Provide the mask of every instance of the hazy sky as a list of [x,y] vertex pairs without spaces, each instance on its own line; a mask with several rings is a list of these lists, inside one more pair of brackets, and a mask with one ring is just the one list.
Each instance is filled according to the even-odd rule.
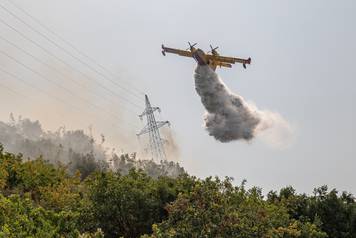
[[[356,2],[352,0],[332,1],[321,0],[219,1],[171,1],[63,0],[59,1],[37,0],[12,0],[60,35],[120,77],[115,79],[124,89],[110,83],[106,79],[92,71],[22,24],[0,7],[0,19],[10,25],[35,42],[86,75],[80,74],[47,54],[37,46],[28,41],[0,22],[0,35],[30,52],[65,75],[70,75],[73,82],[42,65],[0,39],[0,50],[26,64],[44,77],[27,70],[0,52],[0,67],[26,79],[27,84],[9,77],[1,72],[0,119],[7,120],[10,112],[41,121],[45,129],[55,129],[64,124],[71,129],[94,127],[95,132],[104,134],[119,147],[125,147],[123,141],[132,140],[130,148],[137,146],[134,134],[144,125],[134,116],[142,110],[135,104],[144,104],[142,92],[148,93],[153,104],[162,107],[161,119],[170,120],[181,151],[181,163],[191,174],[202,177],[213,175],[234,177],[238,183],[245,177],[249,185],[261,186],[265,191],[291,185],[301,192],[311,192],[313,188],[324,184],[356,193],[356,125],[356,69],[355,65],[356,45]],[[258,139],[248,143],[241,141],[221,143],[209,136],[202,126],[204,109],[194,89],[193,71],[196,65],[193,60],[172,55],[162,56],[160,50],[161,43],[171,47],[187,48],[187,41],[196,42],[203,49],[208,49],[209,44],[220,46],[220,54],[252,58],[252,65],[245,71],[239,64],[230,69],[218,69],[217,72],[231,90],[252,101],[261,109],[266,109],[280,113],[295,129],[294,141],[288,148],[280,149],[271,146]],[[5,0],[0,0],[1,4],[77,56],[76,52],[15,8]],[[46,81],[45,77],[68,88],[70,92]],[[86,83],[96,79],[111,92],[99,87],[96,83]],[[141,96],[142,100],[127,92],[126,88]],[[128,110],[122,108],[118,102],[125,105]],[[74,85],[79,82],[87,87]],[[121,133],[130,134],[122,138]],[[116,100],[112,91],[118,95]],[[117,115],[117,121],[111,114]],[[51,97],[41,91],[50,93]]]

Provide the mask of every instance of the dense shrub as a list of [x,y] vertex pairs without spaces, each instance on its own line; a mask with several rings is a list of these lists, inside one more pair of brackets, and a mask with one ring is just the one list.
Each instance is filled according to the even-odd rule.
[[[355,199],[351,194],[344,192],[340,194],[335,190],[328,191],[326,186],[315,189],[313,195],[297,194],[292,187],[283,188],[278,192],[270,191],[265,199],[260,189],[255,187],[247,190],[244,182],[239,186],[234,186],[230,177],[223,180],[216,178],[198,179],[184,173],[177,177],[159,176],[149,176],[143,171],[132,168],[124,174],[93,166],[91,158],[78,161],[79,167],[93,169],[75,170],[58,164],[54,165],[41,158],[33,160],[23,160],[22,156],[4,152],[0,145],[0,237],[81,237],[85,238],[116,237],[235,237],[247,238],[254,237],[270,238],[281,237],[320,238],[324,237],[343,238],[356,238],[356,206]],[[86,175],[82,176],[79,171],[85,171]],[[86,162],[90,163],[87,167]]]

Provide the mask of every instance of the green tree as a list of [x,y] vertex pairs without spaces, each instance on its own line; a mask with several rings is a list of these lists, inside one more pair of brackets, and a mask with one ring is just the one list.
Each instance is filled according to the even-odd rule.
[[334,189],[329,192],[327,186],[321,186],[321,187],[314,189],[314,196],[308,196],[304,194],[296,194],[294,189],[291,187],[282,188],[278,194],[275,192],[270,192],[267,197],[268,197],[267,201],[276,205],[286,207],[291,217],[298,220],[305,221],[309,221],[320,225],[321,229],[327,233],[329,237],[342,238],[351,238],[356,237],[356,207],[355,198],[351,194],[344,192],[339,196],[337,191]]
[[314,224],[301,222],[290,218],[286,208],[269,203],[264,200],[260,189],[254,188],[246,191],[243,183],[240,187],[236,187],[231,184],[231,178],[226,178],[223,182],[218,179],[207,178],[206,180],[200,180],[196,181],[192,190],[187,193],[181,193],[175,201],[166,207],[169,214],[167,219],[160,223],[153,225],[153,233],[151,237],[237,237],[245,238],[258,237],[268,238],[285,237],[321,238],[327,236]]
[[278,195],[276,192],[272,191],[267,194],[267,201],[269,202],[277,205],[286,207],[289,215],[290,215],[290,217],[298,220],[300,219],[304,220],[307,219],[308,221],[307,213],[309,197],[305,194],[296,194],[296,192],[294,188],[290,186],[284,188],[283,188],[282,188]]
[[0,188],[4,193],[5,191],[3,190],[7,190],[11,189],[18,184],[18,169],[21,165],[22,159],[22,155],[16,155],[9,153],[4,152],[3,147],[0,143]]
[[76,226],[78,214],[70,212],[56,212],[39,207],[34,205],[30,198],[21,198],[17,195],[12,195],[7,198],[0,194],[0,237],[12,238],[33,237],[49,238],[62,236],[67,237],[77,237],[79,233]]
[[43,160],[41,157],[35,160],[29,160],[20,164],[22,165],[17,169],[17,173],[16,178],[17,178],[17,182],[16,186],[19,191],[26,193],[30,193],[33,199],[37,201],[40,199],[40,192],[41,188],[49,186],[55,186],[61,183],[64,179],[68,177],[68,175],[64,167],[57,167]]
[[174,180],[164,177],[157,180],[153,179],[140,171],[131,170],[128,175],[123,176],[118,173],[106,172],[108,173],[97,173],[89,178],[86,182],[87,191],[86,194],[86,205],[82,214],[82,227],[86,230],[92,230],[92,228],[101,228],[107,237],[116,237],[120,236],[129,237],[137,237],[143,234],[151,233],[151,226],[156,222],[161,222],[167,214],[163,206],[172,201],[176,198],[176,192]]
[[[233,186],[231,177],[223,180],[216,178],[198,179],[185,173],[177,164],[165,163],[157,165],[153,161],[145,163],[138,162],[132,157],[122,158],[119,164],[123,170],[117,170],[124,173],[108,171],[106,167],[98,164],[92,154],[85,157],[72,156],[71,161],[81,158],[67,167],[59,164],[54,165],[41,158],[33,160],[23,160],[21,155],[6,153],[0,145],[0,237],[73,237],[92,238],[111,237],[197,237],[278,238],[282,237],[319,238],[329,237],[338,238],[356,238],[356,208],[355,197],[351,194],[344,192],[340,194],[334,189],[329,192],[326,185],[316,189],[313,195],[297,194],[293,187],[282,188],[279,192],[272,191],[264,198],[260,189],[256,187],[246,190],[244,180],[240,186]],[[135,162],[140,163],[145,172],[132,169]],[[172,177],[166,177],[169,170],[180,171]]]
[[309,203],[308,215],[311,219],[316,218],[320,219],[322,223],[322,228],[330,237],[341,238],[352,238],[356,237],[356,204],[355,199],[352,195],[345,192],[340,196],[338,196],[338,191],[334,189],[329,192],[327,186],[322,186],[314,190],[314,196],[311,197]]

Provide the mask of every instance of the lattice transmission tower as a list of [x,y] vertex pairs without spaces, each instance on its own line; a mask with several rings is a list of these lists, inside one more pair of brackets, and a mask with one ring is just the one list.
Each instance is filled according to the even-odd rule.
[[146,116],[147,122],[146,126],[136,135],[140,136],[144,134],[148,134],[149,136],[149,149],[151,153],[152,159],[157,160],[155,161],[167,160],[167,159],[164,147],[164,140],[161,138],[159,128],[160,128],[166,125],[170,125],[170,121],[156,121],[154,113],[156,111],[160,112],[160,108],[158,107],[152,107],[150,103],[149,99],[147,95],[145,95],[145,104],[146,106],[144,112],[138,117],[142,120],[143,117]]

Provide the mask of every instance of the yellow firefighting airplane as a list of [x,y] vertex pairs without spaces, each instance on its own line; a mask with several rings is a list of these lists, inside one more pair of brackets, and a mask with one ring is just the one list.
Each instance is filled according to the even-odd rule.
[[210,51],[206,53],[202,50],[194,47],[197,43],[193,44],[193,45],[189,42],[188,41],[189,47],[189,48],[185,50],[181,50],[172,48],[164,47],[166,46],[162,45],[162,53],[165,57],[166,53],[171,53],[176,54],[181,56],[190,57],[194,58],[199,65],[208,65],[215,71],[217,66],[231,68],[233,63],[241,63],[246,70],[246,64],[250,64],[251,62],[251,58],[245,59],[229,57],[222,56],[221,57],[217,51],[218,47],[213,48],[210,44],[211,51]]

